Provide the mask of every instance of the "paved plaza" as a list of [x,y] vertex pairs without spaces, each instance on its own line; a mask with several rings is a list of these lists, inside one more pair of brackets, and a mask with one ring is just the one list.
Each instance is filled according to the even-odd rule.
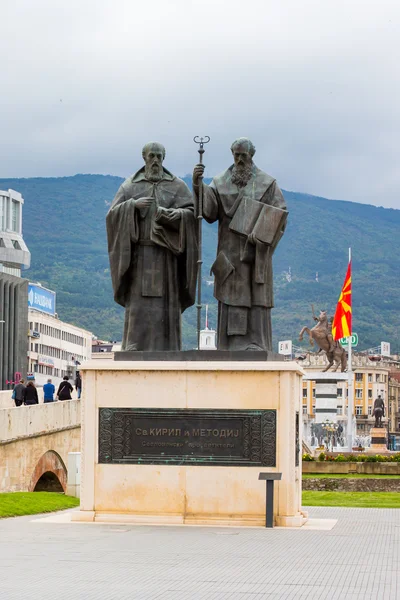
[[182,527],[56,523],[31,517],[0,520],[0,600],[159,600],[249,600],[296,599],[396,599],[400,597],[399,574],[400,510],[385,509],[311,508],[309,516],[319,519],[339,519],[330,531],[287,529]]

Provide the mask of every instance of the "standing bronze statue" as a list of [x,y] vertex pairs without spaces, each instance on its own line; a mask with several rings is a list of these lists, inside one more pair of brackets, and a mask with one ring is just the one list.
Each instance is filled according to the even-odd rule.
[[203,193],[203,216],[210,224],[218,220],[219,226],[217,256],[212,268],[215,279],[214,294],[218,302],[218,350],[272,350],[271,311],[273,303],[272,255],[284,231],[287,215],[285,201],[275,179],[257,168],[253,161],[255,147],[248,138],[238,138],[231,146],[234,164],[214,179],[209,187],[201,181],[205,165],[197,164],[193,173],[193,188],[197,202],[201,184]]
[[162,166],[166,150],[160,143],[150,142],[143,147],[142,155],[146,165],[122,184],[117,193],[106,218],[110,265],[115,301],[125,307],[125,320],[122,350],[147,351],[169,350],[174,351],[181,349],[181,313],[195,302],[197,248],[193,198],[186,184]]
[[375,417],[375,422],[374,427],[377,428],[382,428],[383,426],[382,421],[382,417],[386,416],[385,415],[385,406],[384,401],[381,396],[382,395],[378,395],[378,398],[375,399],[374,404],[372,415],[373,416]]

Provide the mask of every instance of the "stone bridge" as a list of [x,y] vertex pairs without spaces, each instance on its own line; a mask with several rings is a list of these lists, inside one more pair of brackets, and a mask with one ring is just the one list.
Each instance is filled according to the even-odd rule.
[[14,407],[11,398],[11,392],[0,392],[0,492],[15,491],[37,491],[41,490],[56,491],[66,491],[67,485],[67,474],[68,452],[80,452],[80,438],[81,408],[80,401],[74,400],[18,407]]

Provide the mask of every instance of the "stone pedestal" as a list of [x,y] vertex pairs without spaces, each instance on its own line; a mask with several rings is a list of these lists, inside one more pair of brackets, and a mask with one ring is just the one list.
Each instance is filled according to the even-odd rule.
[[265,526],[265,483],[258,479],[260,472],[282,472],[282,480],[276,483],[274,494],[274,523],[283,526],[301,526],[305,520],[301,508],[301,427],[302,368],[295,362],[202,361],[198,362],[166,361],[92,361],[81,366],[85,392],[82,402],[81,510],[73,513],[73,520],[87,521],[217,525],[248,525]]
[[[326,421],[336,423],[337,419],[338,400],[337,395],[337,385],[338,381],[347,380],[348,376],[347,373],[329,372],[307,372],[305,379],[315,381],[315,423],[322,423]],[[342,402],[346,402],[344,398]]]
[[387,444],[387,432],[385,427],[380,428],[372,427],[370,431],[371,440],[371,444],[367,451],[367,452],[377,454],[388,451]]

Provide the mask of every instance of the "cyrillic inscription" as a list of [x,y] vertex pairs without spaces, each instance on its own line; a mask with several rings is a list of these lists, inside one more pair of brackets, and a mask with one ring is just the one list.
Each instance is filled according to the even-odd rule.
[[241,410],[127,409],[100,408],[99,413],[99,463],[178,464],[252,466],[275,466],[276,442],[276,410]]

